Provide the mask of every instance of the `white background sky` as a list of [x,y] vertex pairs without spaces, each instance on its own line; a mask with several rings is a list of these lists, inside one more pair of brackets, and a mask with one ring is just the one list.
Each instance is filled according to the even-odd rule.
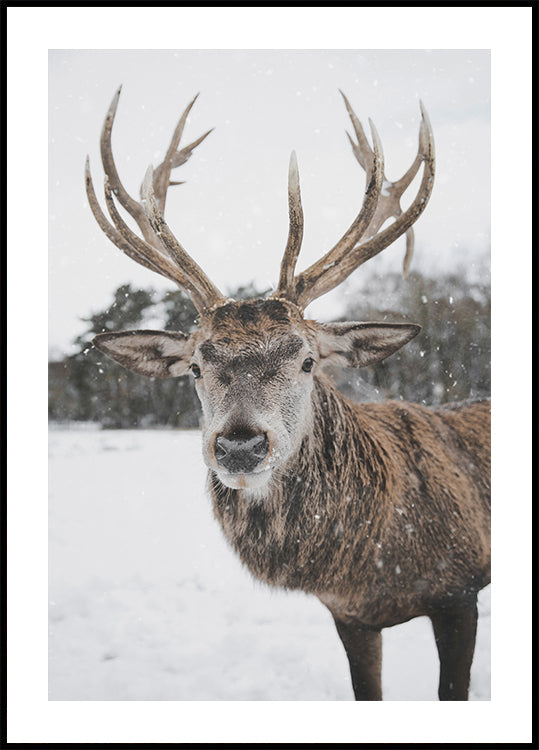
[[[531,113],[531,9],[501,7],[383,8],[211,8],[57,8],[8,8],[8,319],[8,644],[8,740],[12,742],[178,742],[178,726],[184,741],[432,742],[442,728],[446,742],[529,742],[531,709],[530,649],[531,495],[531,413],[527,406],[531,392]],[[357,704],[327,704],[178,705],[170,702],[133,703],[47,702],[47,423],[46,419],[47,309],[55,300],[47,298],[47,117],[52,105],[48,98],[48,49],[401,49],[492,49],[493,185],[492,235],[494,308],[493,395],[494,578],[492,597],[492,701],[464,704],[379,703],[365,712]],[[284,240],[286,223],[283,189],[289,148],[297,148],[304,183],[313,168],[305,163],[302,140],[287,143],[278,189],[280,204],[278,218]],[[346,119],[336,94],[331,109],[336,119],[330,129],[346,164],[353,164],[342,130]],[[93,140],[117,82],[109,81],[96,109]],[[205,88],[196,116],[203,128],[221,123],[201,110],[212,100]],[[376,109],[366,113],[374,118],[389,149],[386,133],[397,113],[391,108],[391,118],[383,121]],[[360,98],[345,80],[331,85],[346,89],[361,116]],[[402,120],[407,137],[414,104],[407,99]],[[182,95],[177,109],[202,85],[194,81]],[[73,169],[73,186],[82,184],[82,160]],[[103,244],[100,253],[107,253],[107,273],[116,248]],[[88,216],[86,226],[97,249],[96,228]],[[229,180],[235,173],[239,150],[225,173]],[[311,223],[321,204],[305,207]],[[79,262],[72,284],[82,288]],[[332,192],[337,184],[332,171],[328,184]],[[285,110],[273,109],[277,123]],[[95,139],[91,156],[97,169]],[[191,179],[185,195],[199,183]],[[83,144],[78,156],[83,160],[87,149]],[[433,118],[439,143],[438,118]],[[60,293],[54,285],[50,297]]]
[[[79,319],[110,304],[113,290],[122,282],[167,289],[175,286],[124,257],[102,234],[88,208],[83,181],[83,163],[89,153],[97,194],[102,199],[102,172],[99,154],[99,131],[116,86],[124,84],[113,133],[113,146],[119,172],[129,192],[136,198],[147,164],[160,162],[178,117],[195,93],[202,92],[189,118],[184,145],[214,125],[215,130],[176,175],[188,183],[170,190],[166,216],[175,234],[223,291],[252,280],[262,289],[275,284],[288,230],[287,179],[289,153],[295,148],[298,156],[305,216],[305,235],[298,268],[306,267],[335,243],[359,211],[365,183],[364,174],[353,156],[344,131],[351,126],[338,89],[344,90],[367,129],[367,117],[373,118],[384,144],[387,178],[398,179],[413,161],[417,148],[420,97],[428,109],[436,140],[437,174],[433,196],[415,231],[417,247],[413,268],[429,272],[456,270],[459,265],[481,261],[481,270],[488,281],[488,254],[490,243],[490,54],[488,50],[397,50],[51,50],[49,59],[50,227],[49,265],[50,303],[50,350],[67,352],[73,337],[84,328]],[[401,269],[404,240],[369,263],[369,270]],[[311,306],[309,314],[326,317],[342,310],[343,287]],[[361,284],[362,268],[343,289],[351,294]],[[418,182],[412,185],[404,206],[411,201]]]

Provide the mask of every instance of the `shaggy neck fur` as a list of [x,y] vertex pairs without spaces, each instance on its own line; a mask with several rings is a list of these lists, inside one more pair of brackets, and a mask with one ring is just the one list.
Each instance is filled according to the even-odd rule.
[[[317,594],[324,601],[338,601],[358,611],[364,608],[373,624],[389,624],[387,612],[398,618],[423,613],[443,589],[454,589],[456,594],[487,580],[489,540],[481,535],[489,509],[489,451],[478,444],[479,424],[489,417],[490,402],[435,411],[402,402],[356,405],[346,400],[327,379],[317,377],[313,394],[313,425],[297,452],[274,479],[264,497],[247,496],[244,491],[227,488],[210,471],[210,486],[215,514],[227,538],[251,573],[266,583]],[[453,466],[461,466],[463,471],[455,472]],[[368,602],[361,592],[370,592]]]
[[[383,495],[389,478],[387,459],[380,445],[365,431],[358,430],[355,410],[328,381],[317,379],[313,396],[313,429],[304,438],[298,451],[272,481],[268,489],[258,494],[227,488],[212,474],[210,481],[215,513],[229,541],[255,576],[273,584],[310,591],[316,591],[343,576],[343,569],[357,569],[362,557],[362,539],[376,534],[380,512],[376,499]],[[342,566],[343,551],[347,548],[354,561],[351,566]],[[346,547],[347,529],[354,528],[353,543]]]

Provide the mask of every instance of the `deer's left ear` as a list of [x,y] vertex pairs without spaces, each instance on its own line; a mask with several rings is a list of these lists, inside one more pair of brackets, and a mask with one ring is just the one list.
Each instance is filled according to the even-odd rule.
[[318,339],[321,364],[333,364],[352,367],[361,367],[379,362],[392,354],[406,344],[420,332],[421,326],[414,324],[372,323],[366,323],[344,322],[346,323],[321,324],[318,333]]

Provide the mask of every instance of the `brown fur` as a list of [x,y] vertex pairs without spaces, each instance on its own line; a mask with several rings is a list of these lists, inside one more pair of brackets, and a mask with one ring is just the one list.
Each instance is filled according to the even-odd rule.
[[[356,405],[345,398],[321,371],[314,375],[311,404],[298,447],[272,477],[268,490],[257,500],[250,491],[226,487],[211,470],[209,480],[215,514],[227,538],[250,572],[265,583],[315,594],[330,609],[348,657],[356,700],[381,700],[381,629],[425,614],[431,618],[441,663],[439,694],[441,700],[466,700],[476,632],[476,593],[490,581],[490,400],[428,408],[403,401]],[[234,353],[240,363],[253,352],[260,352],[260,339],[285,341],[291,330],[299,331],[312,343],[319,337],[321,325],[300,319],[290,305],[286,313],[273,305],[271,314],[259,300],[240,313],[242,304],[229,306],[219,313],[227,319],[227,326],[209,324],[203,336],[214,338]],[[338,361],[357,364],[367,351],[376,354],[380,341],[364,339],[334,352]],[[318,341],[318,354],[323,360],[325,342]],[[262,370],[269,365],[262,355],[260,362]],[[330,329],[341,332],[348,324]]]
[[314,593],[340,618],[352,617],[371,627],[382,628],[433,612],[445,598],[462,596],[486,586],[490,579],[489,508],[490,451],[480,436],[489,433],[490,403],[486,401],[435,410],[402,402],[356,405],[345,399],[326,378],[318,377],[313,395],[314,431],[306,435],[300,448],[274,480],[269,497],[258,503],[223,485],[213,473],[210,478],[214,512],[232,546],[253,575],[269,584]]
[[[407,233],[406,269],[414,246],[412,225],[425,208],[434,184],[434,136],[423,104],[417,157],[403,179],[393,184],[385,180],[381,144],[371,122],[373,149],[344,94],[357,142],[350,138],[354,155],[367,174],[367,187],[361,211],[336,246],[298,276],[293,275],[303,236],[303,216],[296,159],[292,154],[289,173],[290,230],[277,289],[270,298],[237,303],[226,298],[180,245],[162,217],[172,169],[183,163],[209,132],[177,152],[186,118],[195,100],[185,110],[161,165],[145,174],[140,205],[129,196],[120,181],[112,157],[111,136],[120,90],[113,97],[102,132],[101,148],[109,222],[97,201],[87,161],[86,186],[90,206],[98,223],[109,239],[132,259],[186,288],[201,316],[200,330],[191,335],[153,331],[102,334],[93,339],[97,348],[121,364],[149,377],[174,377],[193,373],[204,413],[203,454],[208,467],[214,512],[228,539],[252,574],[266,583],[315,594],[330,608],[348,656],[356,700],[381,700],[381,628],[424,614],[431,616],[441,664],[439,696],[443,700],[466,700],[475,639],[477,591],[489,581],[489,402],[434,409],[404,403],[353,405],[339,393],[321,371],[328,364],[360,367],[376,363],[395,352],[420,332],[415,324],[365,323],[321,324],[303,319],[303,311],[311,301],[339,285],[359,266]],[[406,211],[400,209],[401,196],[422,163],[423,173],[419,191]],[[115,206],[114,195],[138,224],[145,242],[126,225]],[[391,215],[397,219],[383,231],[377,232]]]
[[[314,594],[330,609],[348,656],[356,700],[381,700],[381,629],[424,615],[431,617],[441,662],[440,699],[466,700],[474,647],[477,592],[490,581],[490,400],[431,408],[398,401],[356,405],[343,396],[324,372],[324,365],[338,363],[359,366],[384,359],[418,332],[418,326],[371,323],[322,324],[304,319],[296,306],[284,300],[261,300],[230,302],[203,316],[199,330],[190,336],[151,331],[102,334],[95,339],[96,346],[122,364],[146,375],[175,376],[197,367],[197,388],[204,410],[203,452],[207,463],[214,512],[227,539],[253,576],[267,584]],[[264,435],[271,450],[257,463],[262,473],[227,474],[215,453],[217,438],[235,434]],[[317,360],[314,370],[303,371],[304,358]]]

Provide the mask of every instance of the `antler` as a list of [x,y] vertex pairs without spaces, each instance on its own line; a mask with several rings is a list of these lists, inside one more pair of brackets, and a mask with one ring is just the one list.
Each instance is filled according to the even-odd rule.
[[285,291],[292,288],[294,279],[294,270],[301,247],[304,225],[299,180],[299,174],[296,155],[293,150],[290,159],[288,181],[289,219],[289,232],[288,239],[281,265],[280,279],[277,294],[284,296]]
[[[303,235],[303,220],[298,169],[294,151],[290,161],[288,186],[289,206],[289,235],[281,266],[278,289],[271,295],[288,299],[304,309],[310,302],[339,285],[358,267],[390,245],[402,234],[406,234],[407,246],[403,269],[406,275],[413,251],[414,237],[412,226],[425,208],[433,187],[435,162],[433,134],[426,111],[420,102],[422,116],[417,156],[405,175],[395,183],[385,179],[382,146],[374,124],[369,120],[373,144],[371,149],[362,127],[347,98],[341,92],[356,135],[357,143],[348,135],[355,157],[366,173],[366,188],[363,203],[356,219],[334,247],[319,260],[295,277],[294,273]],[[101,154],[105,178],[105,199],[112,223],[106,217],[97,200],[87,158],[86,165],[86,191],[92,211],[100,227],[112,242],[136,262],[173,281],[190,295],[200,314],[227,300],[175,238],[163,216],[169,186],[182,183],[170,180],[171,171],[187,161],[196,147],[209,135],[211,129],[183,149],[178,148],[188,115],[197,98],[192,100],[180,118],[163,161],[155,170],[149,167],[141,187],[141,203],[135,201],[126,191],[119,177],[112,154],[111,135],[121,89],[114,96],[105,119],[101,136]],[[400,199],[423,163],[425,167],[417,196],[405,212],[401,210]],[[125,223],[116,206],[114,196],[135,220],[142,234],[142,239]],[[380,227],[389,217],[395,217],[395,221],[381,232]]]
[[[418,152],[414,162],[401,179],[392,183],[385,179],[381,144],[374,125],[370,122],[373,144],[372,150],[361,125],[347,98],[341,92],[357,138],[357,143],[348,135],[355,157],[367,174],[365,197],[360,212],[350,227],[336,245],[320,259],[299,275],[293,276],[302,236],[303,223],[297,221],[298,206],[302,218],[298,174],[295,166],[293,179],[289,181],[290,225],[289,239],[282,262],[279,284],[274,296],[287,298],[303,309],[312,301],[339,285],[358,267],[390,245],[400,236],[406,233],[407,247],[404,262],[404,274],[408,269],[413,251],[414,239],[412,226],[424,209],[432,191],[435,168],[434,143],[433,134],[425,108],[420,101],[422,119],[420,128]],[[416,175],[423,162],[424,168],[421,184],[416,198],[404,213],[401,208],[399,200]],[[395,221],[382,231],[377,231],[389,217],[396,217]]]
[[[90,172],[88,157],[86,163],[86,192],[93,214],[104,233],[115,245],[136,262],[173,281],[190,295],[197,310],[201,313],[226,299],[173,235],[163,217],[168,187],[182,183],[170,181],[171,170],[186,162],[195,148],[210,134],[209,130],[192,143],[178,150],[179,144],[188,115],[197,98],[190,102],[179,121],[163,161],[155,170],[149,167],[141,188],[141,204],[134,200],[125,189],[119,177],[112,153],[111,134],[121,90],[120,86],[113,99],[105,119],[101,136],[101,155],[105,177],[105,199],[112,223],[106,217],[97,200]],[[135,220],[144,238],[139,237],[124,221],[115,205],[114,196]]]

